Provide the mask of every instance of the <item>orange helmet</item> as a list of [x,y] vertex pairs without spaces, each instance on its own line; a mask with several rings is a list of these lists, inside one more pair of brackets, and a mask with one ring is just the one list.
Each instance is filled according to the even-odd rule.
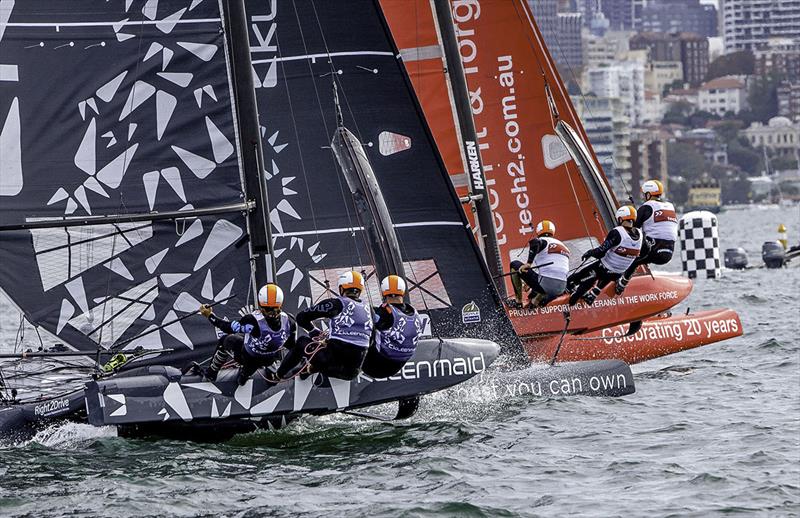
[[631,221],[635,221],[637,217],[637,212],[635,208],[631,205],[625,205],[617,209],[616,213],[616,217],[618,222]]
[[400,276],[394,275],[389,275],[382,280],[381,285],[381,293],[383,297],[390,296],[401,296],[405,295],[406,289],[406,282]]
[[341,274],[338,279],[338,288],[340,292],[350,289],[356,289],[360,291],[364,291],[364,282],[362,274],[356,271],[350,271]]
[[648,180],[642,184],[641,188],[642,194],[649,194],[655,197],[664,195],[664,188],[662,183],[658,180]]
[[281,308],[284,297],[282,289],[275,284],[266,284],[258,291],[258,302],[260,307],[267,308]]
[[548,234],[554,236],[556,229],[554,223],[549,220],[543,220],[537,223],[535,231],[538,238],[544,234]]

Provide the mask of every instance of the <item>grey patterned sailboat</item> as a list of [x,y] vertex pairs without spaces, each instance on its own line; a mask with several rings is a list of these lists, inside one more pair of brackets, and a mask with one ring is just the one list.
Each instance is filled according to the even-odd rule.
[[[156,422],[167,432],[172,420],[222,434],[263,425],[254,417],[309,412],[319,413],[407,398],[449,386],[481,373],[500,353],[497,344],[479,340],[423,339],[417,355],[398,379],[375,381],[362,377],[352,382],[299,378],[273,388],[258,376],[239,389],[227,371],[213,384],[182,374],[178,367],[207,355],[216,338],[210,327],[190,318],[201,302],[245,307],[254,287],[275,276],[258,125],[243,2],[121,0],[113,3],[77,2],[67,14],[46,2],[0,2],[0,44],[3,76],[2,177],[2,287],[32,324],[68,347],[18,355],[28,365],[35,355],[47,360],[45,368],[6,367],[0,411],[0,430],[43,424],[59,418],[87,419],[94,424],[130,424],[130,430],[144,430],[145,423]],[[337,144],[344,154],[364,153],[357,141],[341,140]],[[100,370],[80,358],[96,357],[98,366],[117,353],[126,354]]]
[[[0,192],[1,286],[37,330],[62,345],[43,352],[18,353],[0,386],[0,432],[31,428],[64,418],[118,426],[123,433],[169,433],[184,437],[219,437],[274,424],[303,413],[321,414],[400,400],[400,416],[412,414],[419,396],[482,374],[500,353],[499,340],[512,359],[521,350],[482,261],[377,4],[364,1],[352,9],[318,12],[314,2],[286,7],[252,2],[249,25],[242,1],[196,0],[117,0],[100,4],[89,0],[72,1],[70,12],[59,11],[47,0],[0,1]],[[271,385],[258,375],[239,388],[235,370],[224,370],[214,383],[181,372],[186,364],[209,356],[217,336],[195,313],[201,302],[226,307],[229,314],[248,305],[257,286],[274,279],[286,285],[294,309],[307,306],[327,292],[327,278],[343,267],[364,269],[369,279],[389,272],[406,273],[412,301],[430,316],[432,338],[421,340],[416,354],[398,376],[380,381],[361,376],[351,382],[314,376]],[[633,391],[631,374],[613,362],[532,373],[524,379],[546,385],[566,373],[573,382],[600,372],[623,372],[624,388],[604,392],[615,396]],[[355,26],[367,51],[333,50]],[[366,105],[357,98],[365,93],[384,95]],[[45,357],[44,367],[30,368],[32,356]],[[252,65],[247,29],[255,42]],[[354,127],[361,140],[344,127]]]

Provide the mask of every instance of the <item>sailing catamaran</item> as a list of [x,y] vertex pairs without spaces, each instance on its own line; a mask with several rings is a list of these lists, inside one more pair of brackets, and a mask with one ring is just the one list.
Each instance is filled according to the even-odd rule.
[[[613,226],[617,203],[525,0],[458,1],[436,0],[380,0],[439,147],[445,153],[448,170],[469,215],[475,213],[476,235],[493,275],[499,279],[511,261],[524,256],[536,222],[545,218],[556,222],[560,239],[570,247],[575,268],[582,253],[598,244]],[[689,315],[670,316],[667,311],[686,298],[691,290],[691,281],[677,276],[641,270],[621,297],[615,297],[611,284],[591,307],[580,303],[570,309],[570,321],[565,325],[566,296],[540,309],[508,309],[508,315],[533,360],[549,359],[560,345],[559,359],[571,361],[596,358],[621,358],[631,364],[743,334],[739,316],[731,309],[705,311]],[[499,288],[511,292],[507,278]],[[491,214],[490,225],[482,214]],[[474,126],[463,122],[473,118]],[[695,332],[708,326],[709,332]]]
[[[66,418],[119,426],[124,433],[224,434],[270,425],[301,413],[325,413],[400,400],[400,415],[412,414],[419,395],[457,384],[484,372],[503,348],[511,361],[523,352],[471,235],[378,4],[366,0],[343,9],[324,3],[285,4],[244,1],[160,0],[76,1],[66,13],[45,0],[17,3],[0,0],[0,86],[1,214],[0,286],[30,322],[60,346],[30,355],[22,351],[1,382],[0,431],[10,431]],[[248,306],[257,287],[273,279],[287,287],[289,309],[305,308],[326,294],[332,274],[355,266],[369,277],[405,270],[412,302],[427,313],[432,328],[400,375],[385,380],[298,378],[272,386],[258,375],[239,388],[230,368],[213,383],[181,369],[192,361],[209,357],[217,336],[195,313],[202,302],[221,306],[231,313]],[[603,361],[533,372],[527,378],[551,383],[561,372],[586,387],[574,393],[622,395],[634,391],[629,368],[621,362]],[[597,373],[623,377],[620,386],[596,389],[589,380]],[[39,355],[49,362],[31,369],[28,357]]]

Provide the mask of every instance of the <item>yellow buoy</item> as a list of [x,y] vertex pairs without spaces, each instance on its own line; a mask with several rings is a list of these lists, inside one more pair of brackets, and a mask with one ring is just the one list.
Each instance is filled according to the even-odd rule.
[[782,245],[785,250],[788,249],[787,229],[786,229],[785,225],[781,223],[778,227],[778,240]]

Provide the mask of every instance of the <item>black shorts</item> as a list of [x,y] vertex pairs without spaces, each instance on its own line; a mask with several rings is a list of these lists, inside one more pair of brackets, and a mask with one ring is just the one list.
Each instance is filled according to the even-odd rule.
[[404,360],[400,361],[391,359],[384,356],[372,345],[367,353],[361,370],[367,375],[373,378],[385,378],[396,375],[408,361]]

